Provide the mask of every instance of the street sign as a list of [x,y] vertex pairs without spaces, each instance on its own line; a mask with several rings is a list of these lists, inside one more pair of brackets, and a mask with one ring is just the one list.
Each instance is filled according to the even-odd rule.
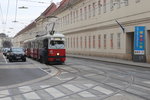
[[135,26],[134,40],[134,55],[145,55],[145,26]]

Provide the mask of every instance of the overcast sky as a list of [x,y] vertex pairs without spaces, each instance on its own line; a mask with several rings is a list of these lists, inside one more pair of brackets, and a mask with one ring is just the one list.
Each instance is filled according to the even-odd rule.
[[[60,2],[62,0],[18,0],[18,4],[16,0],[0,0],[0,33],[4,33],[11,37],[15,36],[16,34],[17,33],[22,29],[29,24],[35,19],[50,5],[51,1],[55,2],[56,3]],[[21,6],[28,7],[28,9],[19,9],[19,7],[23,7]],[[16,10],[16,3],[18,7],[17,7],[18,9]],[[12,22],[16,20],[18,22]]]

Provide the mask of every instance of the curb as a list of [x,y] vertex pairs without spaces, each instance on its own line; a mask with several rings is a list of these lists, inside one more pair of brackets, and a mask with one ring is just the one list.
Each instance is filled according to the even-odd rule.
[[[89,59],[98,61],[111,63],[118,64],[126,65],[133,66],[146,68],[150,68],[150,64],[146,63],[140,63],[134,64],[134,62],[132,62],[133,64],[130,63],[130,64],[124,62],[120,62],[107,60],[99,59],[97,57],[97,59],[93,57],[93,59],[91,55],[91,57],[85,56],[69,55],[66,56],[69,57],[76,58]],[[139,64],[144,64],[142,65]],[[116,60],[117,60],[117,59],[116,58]]]

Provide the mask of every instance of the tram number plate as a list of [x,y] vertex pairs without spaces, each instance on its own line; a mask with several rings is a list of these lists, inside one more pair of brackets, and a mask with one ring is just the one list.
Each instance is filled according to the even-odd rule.
[[56,59],[56,61],[60,61],[60,59]]

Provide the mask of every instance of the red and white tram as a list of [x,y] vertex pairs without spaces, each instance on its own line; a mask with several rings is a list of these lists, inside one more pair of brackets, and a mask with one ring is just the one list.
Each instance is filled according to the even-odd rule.
[[28,40],[24,42],[24,47],[26,50],[26,54],[27,56],[40,61],[41,62],[46,64],[56,62],[64,63],[66,59],[65,41],[65,39],[64,35],[59,33],[54,33],[56,34],[50,35],[50,34],[38,36],[34,39]]

